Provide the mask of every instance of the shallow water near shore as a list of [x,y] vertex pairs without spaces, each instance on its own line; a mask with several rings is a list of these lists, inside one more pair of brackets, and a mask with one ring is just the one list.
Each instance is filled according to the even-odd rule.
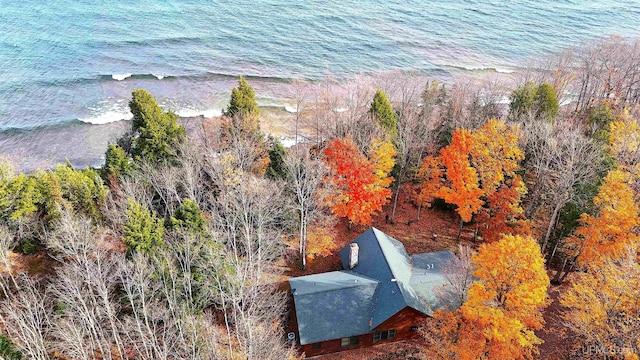
[[61,0],[53,2],[0,0],[0,154],[9,155],[21,169],[31,169],[74,158],[79,166],[99,164],[106,144],[127,124],[119,121],[131,118],[126,105],[132,89],[141,87],[153,92],[163,107],[185,117],[219,115],[239,74],[247,75],[264,103],[285,106],[288,82],[293,78],[320,80],[327,76],[342,80],[358,74],[373,74],[394,70],[411,71],[442,79],[459,72],[481,71],[510,72],[522,67],[530,57],[543,56],[564,47],[611,34],[639,37],[640,1],[535,1],[501,2],[484,0],[437,2],[373,1],[285,2],[273,0],[228,2],[195,0],[153,0],[100,2],[85,0]]

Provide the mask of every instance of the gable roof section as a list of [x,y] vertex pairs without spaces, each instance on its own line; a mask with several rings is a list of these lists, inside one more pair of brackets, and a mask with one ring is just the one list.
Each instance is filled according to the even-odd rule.
[[368,333],[406,307],[410,307],[426,315],[432,315],[434,310],[445,305],[438,297],[447,281],[441,272],[444,266],[456,256],[452,252],[446,251],[414,255],[410,258],[402,243],[392,238],[375,228],[370,228],[351,243],[358,243],[358,264],[349,271],[350,243],[339,252],[344,270],[289,279],[294,298],[301,345]]
[[301,345],[334,339],[364,334],[370,331],[369,323],[374,305],[374,295],[377,287],[378,281],[347,271],[335,271],[331,272],[294,278],[289,280],[294,298],[300,341]]
[[446,266],[457,258],[451,251],[437,251],[439,252],[426,253],[414,255],[411,260],[413,265],[410,280],[411,287],[415,292],[418,297],[426,306],[428,310],[427,314],[432,315],[434,310],[441,308],[449,308],[453,305],[454,299],[448,298],[446,289],[448,281],[443,275],[443,271]]
[[[352,270],[363,275],[377,279],[381,282],[376,297],[376,304],[372,319],[372,328],[376,327],[404,308],[408,306],[423,313],[431,315],[431,311],[421,299],[411,285],[412,269],[409,256],[402,243],[375,228],[370,228],[352,242],[358,244],[359,250],[359,258],[358,263]],[[339,252],[344,269],[349,269],[349,244]]]

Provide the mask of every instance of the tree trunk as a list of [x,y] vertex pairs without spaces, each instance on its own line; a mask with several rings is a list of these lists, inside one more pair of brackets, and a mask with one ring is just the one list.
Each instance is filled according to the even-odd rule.
[[398,179],[398,184],[394,198],[392,213],[391,218],[391,224],[394,224],[395,220],[395,216],[396,212],[397,204],[401,187],[400,179]]
[[300,254],[302,262],[302,270],[306,270],[306,245],[307,241],[306,236],[306,226],[305,224],[306,220],[306,216],[304,216],[301,212],[300,234]]
[[562,203],[558,203],[555,208],[549,223],[548,227],[543,244],[541,250],[541,251],[544,255],[546,248],[547,248],[551,233],[555,223],[557,215],[563,204]]
[[564,261],[562,267],[558,270],[557,271],[554,277],[551,281],[551,284],[556,285],[560,285],[561,283],[560,279],[560,275],[565,268],[568,261],[568,256]]
[[460,219],[459,229],[458,233],[457,238],[458,243],[460,243],[461,239],[461,233],[463,228],[464,222],[461,217]]

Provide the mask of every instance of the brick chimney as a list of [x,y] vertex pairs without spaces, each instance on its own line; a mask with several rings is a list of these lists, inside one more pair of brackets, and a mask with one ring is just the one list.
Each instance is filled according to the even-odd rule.
[[357,243],[351,243],[350,246],[349,268],[352,269],[358,264],[358,255],[359,247]]

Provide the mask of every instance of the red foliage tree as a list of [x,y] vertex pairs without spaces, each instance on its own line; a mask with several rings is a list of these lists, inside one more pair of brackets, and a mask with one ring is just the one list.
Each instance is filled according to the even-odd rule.
[[333,185],[333,190],[327,199],[330,210],[337,216],[346,217],[353,223],[361,225],[369,225],[372,220],[371,216],[382,210],[382,206],[388,202],[392,192],[388,187],[393,178],[388,177],[388,173],[393,165],[393,159],[395,152],[392,146],[388,146],[384,143],[373,143],[370,159],[361,152],[350,137],[344,139],[337,138],[329,142],[324,152],[327,164],[330,169],[330,174],[327,180]]

